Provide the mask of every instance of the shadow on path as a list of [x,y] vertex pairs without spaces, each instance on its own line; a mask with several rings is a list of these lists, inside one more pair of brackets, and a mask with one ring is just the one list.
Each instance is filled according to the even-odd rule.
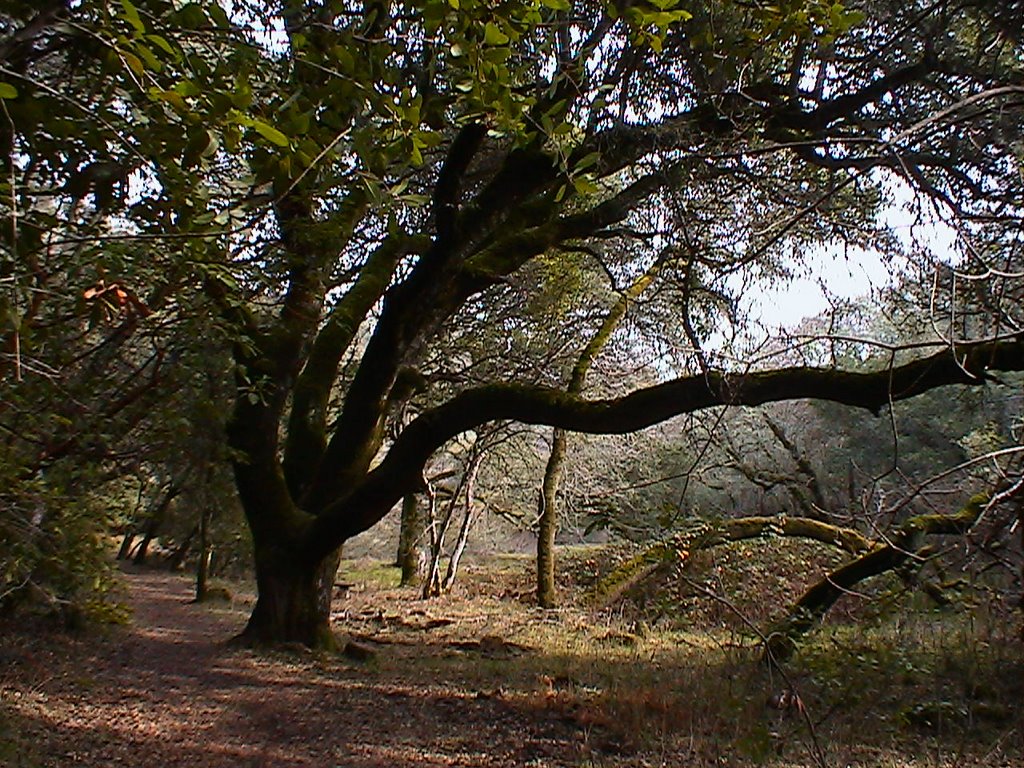
[[[15,632],[0,640],[0,648],[8,662],[0,672],[0,713],[7,725],[0,738],[14,739],[15,765],[154,766],[353,766],[461,766],[576,765],[577,752],[571,731],[562,724],[531,720],[497,697],[481,697],[454,686],[421,679],[402,680],[369,666],[356,666],[334,658],[273,653],[263,655],[229,646],[227,641],[241,630],[247,617],[245,605],[197,605],[190,603],[192,585],[180,575],[146,569],[124,572],[134,616],[131,626],[101,635],[28,637]],[[0,751],[0,766],[13,754],[9,743],[7,752]]]

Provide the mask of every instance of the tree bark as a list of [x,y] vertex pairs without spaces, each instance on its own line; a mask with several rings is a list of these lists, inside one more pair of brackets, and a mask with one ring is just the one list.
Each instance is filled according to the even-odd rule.
[[[1020,544],[1021,551],[1024,552],[1024,501],[1017,500],[1018,511],[1017,522],[1019,528]],[[1019,599],[1019,606],[1022,614],[1024,614],[1024,593],[1022,593]],[[1020,575],[1021,583],[1024,584],[1024,558],[1020,565]],[[1024,626],[1022,626],[1021,635],[1021,639],[1024,640]]]
[[196,574],[196,602],[201,602],[206,599],[208,590],[209,569],[212,552],[210,537],[210,527],[212,515],[212,507],[206,506],[200,514],[199,531],[200,550]]
[[[546,467],[538,502],[537,583],[537,602],[541,608],[554,608],[557,602],[554,571],[555,563],[554,545],[558,527],[557,495],[562,476],[567,447],[567,431],[556,426],[552,432],[551,452]],[[672,250],[665,249],[654,263],[624,292],[619,295],[595,334],[583,348],[572,369],[566,391],[570,395],[579,395],[583,391],[587,375],[594,361],[607,344],[615,330],[633,303],[644,293],[667,262],[674,258]]]
[[198,525],[195,525],[181,542],[168,559],[168,568],[173,571],[178,571],[183,569],[185,560],[191,548],[192,543],[198,532]]
[[320,554],[377,524],[404,495],[420,485],[423,467],[435,450],[454,436],[493,421],[512,420],[527,424],[544,424],[592,434],[626,434],[660,423],[680,414],[695,412],[718,405],[754,405],[796,399],[820,399],[878,412],[890,403],[905,400],[944,385],[980,386],[992,378],[993,372],[1024,370],[1024,333],[1010,339],[966,344],[939,353],[898,366],[870,372],[854,372],[821,368],[796,367],[745,373],[710,371],[636,390],[626,396],[605,400],[587,400],[555,389],[511,383],[491,384],[463,391],[439,406],[420,413],[400,434],[383,458],[350,492],[323,508],[309,529],[309,551]]
[[245,628],[238,638],[242,643],[259,646],[286,643],[298,643],[310,648],[332,651],[337,650],[337,643],[330,626],[331,600],[341,553],[340,547],[318,563],[311,563],[295,553],[277,546],[257,547],[256,568],[258,596],[256,605]]
[[601,580],[594,590],[594,607],[605,607],[626,591],[664,567],[687,562],[694,553],[732,542],[776,536],[809,539],[834,546],[857,556],[871,549],[874,543],[855,530],[832,525],[812,518],[782,515],[778,516],[758,516],[703,523],[693,531],[655,544],[622,564]]
[[133,522],[127,529],[124,534],[116,559],[120,561],[128,559],[137,531]]
[[475,481],[482,454],[477,454],[466,471],[468,475],[465,491],[464,516],[456,542],[449,559],[441,588],[443,592],[450,590],[456,577],[459,566],[467,545],[470,531],[475,520],[473,508]]
[[401,569],[401,586],[413,586],[418,584],[423,574],[424,562],[422,541],[424,533],[424,519],[419,506],[417,496],[411,493],[404,497],[402,507],[401,524],[397,557],[397,564]]
[[553,429],[551,448],[538,501],[538,534],[536,563],[537,571],[537,602],[541,608],[553,608],[558,603],[555,582],[555,560],[554,547],[558,525],[557,502],[557,494],[562,474],[567,444],[567,437],[564,429]]
[[144,564],[148,555],[148,547],[157,534],[159,527],[159,522],[152,520],[147,523],[146,529],[133,558],[134,565],[140,565]]
[[[148,554],[148,548],[152,540],[156,537],[166,518],[168,510],[174,499],[181,493],[181,489],[176,482],[171,482],[156,506],[151,512],[145,524],[143,538],[136,552],[133,561],[137,566],[144,563]],[[126,550],[125,557],[129,556]]]
[[437,516],[437,494],[428,483],[428,513],[427,522],[430,542],[428,563],[426,575],[421,594],[424,599],[439,596],[441,592],[440,562],[443,552],[444,540],[451,522],[458,496],[461,491],[461,479],[460,484],[447,501],[443,519],[439,520]]

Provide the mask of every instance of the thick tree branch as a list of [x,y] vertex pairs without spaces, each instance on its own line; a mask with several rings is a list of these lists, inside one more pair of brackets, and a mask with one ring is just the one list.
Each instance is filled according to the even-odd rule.
[[311,481],[327,444],[327,421],[328,403],[340,361],[353,340],[360,325],[387,288],[400,258],[426,245],[425,238],[394,237],[389,238],[371,254],[354,284],[332,309],[325,324],[317,335],[306,363],[295,384],[283,464],[290,491],[295,499],[299,499]]
[[439,325],[469,298],[507,275],[547,249],[566,240],[584,236],[624,219],[636,203],[679,177],[686,166],[681,163],[669,169],[644,176],[614,196],[587,211],[510,234],[479,252],[460,266],[446,252],[459,246],[437,239],[407,280],[387,292],[385,307],[348,394],[334,437],[329,442],[305,500],[310,511],[319,511],[332,503],[364,474],[381,444],[390,391],[401,366],[414,356],[419,345],[431,337]]
[[626,591],[666,566],[688,562],[694,552],[699,552],[732,542],[764,538],[771,535],[812,540],[837,547],[851,554],[857,555],[871,548],[873,543],[853,529],[840,527],[803,517],[782,515],[778,516],[755,516],[703,523],[695,529],[649,547],[615,569],[600,581],[593,591],[593,601],[599,607],[606,607]]
[[488,246],[466,261],[463,271],[466,297],[481,290],[513,272],[531,259],[550,248],[569,240],[590,236],[601,229],[621,222],[639,202],[648,197],[658,189],[678,179],[687,167],[683,162],[669,169],[643,176],[612,197],[585,211],[512,233]]
[[27,64],[40,58],[53,49],[36,50],[36,44],[65,14],[70,4],[69,0],[48,0],[38,3],[38,11],[34,17],[5,38],[0,44],[0,60],[13,69],[23,71]]
[[418,486],[421,469],[434,451],[454,436],[491,421],[507,419],[595,434],[620,434],[633,432],[682,414],[722,405],[755,405],[793,399],[821,399],[866,409],[876,413],[891,402],[910,398],[946,384],[981,385],[988,379],[988,370],[1024,371],[1024,333],[1010,339],[962,345],[900,365],[866,373],[803,367],[734,375],[719,371],[674,380],[610,400],[587,401],[557,389],[516,384],[496,384],[468,390],[416,418],[395,442],[384,461],[349,495],[330,506],[314,525],[306,544],[313,555],[320,556],[347,539],[377,523],[402,496]]
[[940,67],[938,62],[933,56],[926,56],[923,60],[915,64],[896,70],[873,81],[858,90],[823,102],[816,108],[808,111],[789,109],[779,110],[770,118],[774,125],[803,132],[817,133],[839,120],[847,120],[853,117],[867,105],[900,88],[923,79]]
[[[771,99],[769,104],[752,111],[755,102],[746,94],[732,92],[719,96],[720,103],[706,102],[652,124],[615,126],[599,133],[575,151],[571,162],[576,161],[596,150],[602,156],[595,173],[603,177],[617,172],[652,151],[685,150],[707,144],[710,139],[738,132],[759,124],[764,126],[766,136],[792,145],[792,139],[813,136],[822,137],[827,128],[841,121],[852,119],[860,110],[891,92],[923,79],[941,67],[932,56],[921,61],[880,77],[855,91],[823,102],[813,109],[802,109],[791,99],[783,101]],[[872,167],[883,163],[882,158],[872,158],[865,164]],[[845,161],[847,166],[858,167],[866,161]],[[784,95],[785,87],[779,85],[777,94]],[[805,148],[804,159],[814,152]]]
[[438,238],[447,242],[454,237],[460,190],[462,179],[486,135],[486,127],[481,123],[474,122],[462,127],[454,140],[439,173],[434,190],[433,202]]

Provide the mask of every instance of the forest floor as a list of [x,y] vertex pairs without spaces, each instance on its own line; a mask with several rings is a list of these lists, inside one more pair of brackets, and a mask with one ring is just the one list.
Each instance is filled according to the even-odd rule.
[[960,722],[961,702],[948,691],[962,683],[963,669],[925,670],[907,654],[866,664],[860,684],[834,653],[828,665],[793,670],[808,714],[781,715],[764,704],[781,682],[756,663],[751,645],[733,632],[720,632],[712,644],[704,633],[647,632],[643,626],[575,608],[543,612],[528,605],[528,569],[470,569],[456,595],[430,602],[383,583],[373,573],[349,572],[353,587],[335,603],[337,627],[370,656],[362,660],[290,650],[257,653],[227,643],[243,626],[253,598],[242,592],[229,602],[193,604],[190,580],[162,570],[126,569],[124,577],[132,618],[127,626],[75,634],[39,633],[30,626],[0,627],[0,764],[31,768],[55,766],[336,766],[358,768],[457,766],[813,766],[911,768],[1022,765],[1021,665],[981,683],[988,708],[968,707],[971,728]]

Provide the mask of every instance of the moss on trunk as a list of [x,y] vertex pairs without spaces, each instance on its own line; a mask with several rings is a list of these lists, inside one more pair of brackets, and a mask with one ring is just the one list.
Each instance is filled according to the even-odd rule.
[[555,584],[555,560],[554,547],[558,524],[557,496],[566,450],[567,439],[564,430],[554,429],[552,439],[552,445],[538,501],[538,535],[536,564],[537,570],[537,599],[539,607],[552,608],[557,605],[557,596]]
[[256,605],[245,628],[238,639],[244,643],[263,646],[297,642],[313,649],[337,651],[337,642],[330,627],[330,613],[334,582],[340,558],[340,549],[317,564],[302,563],[301,559],[288,552],[277,549],[273,551],[257,551],[256,566],[258,596]]

